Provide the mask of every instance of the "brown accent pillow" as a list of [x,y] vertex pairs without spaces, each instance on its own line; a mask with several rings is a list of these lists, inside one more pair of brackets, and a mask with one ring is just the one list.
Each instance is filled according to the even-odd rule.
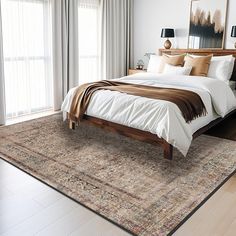
[[165,64],[168,64],[174,66],[183,66],[185,57],[185,54],[181,55],[173,55],[175,56],[171,55],[163,54],[162,56],[161,63],[160,61],[159,73],[162,73],[164,70]]
[[208,73],[210,64],[211,63],[211,59],[213,55],[204,56],[198,57],[193,57],[189,55],[188,54],[185,58],[185,65],[188,66],[192,66],[192,70],[190,75],[197,76],[204,76],[206,77]]

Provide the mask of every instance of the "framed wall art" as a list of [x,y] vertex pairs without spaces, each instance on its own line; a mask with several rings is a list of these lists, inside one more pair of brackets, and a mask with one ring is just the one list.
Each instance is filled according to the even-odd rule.
[[218,1],[210,0],[191,0],[190,18],[190,22],[188,44],[188,48],[193,49],[211,49],[215,48],[217,49],[222,48],[223,50],[224,44],[226,19],[227,13],[228,0],[216,0]]

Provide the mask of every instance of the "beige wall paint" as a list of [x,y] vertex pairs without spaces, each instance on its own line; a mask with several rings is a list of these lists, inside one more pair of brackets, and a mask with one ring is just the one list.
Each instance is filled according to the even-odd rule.
[[[175,28],[176,32],[176,38],[172,41],[175,48],[187,48],[189,22],[190,8],[191,0],[134,0],[134,52],[135,64],[138,59],[146,59],[142,56],[147,52],[156,52],[158,49],[163,47],[164,39],[160,38],[160,33],[162,28],[166,27]],[[230,37],[232,25],[236,25],[236,16],[235,12],[236,6],[236,0],[229,0],[228,9],[226,34],[225,47],[226,48],[230,49],[234,48],[234,43],[236,39]]]

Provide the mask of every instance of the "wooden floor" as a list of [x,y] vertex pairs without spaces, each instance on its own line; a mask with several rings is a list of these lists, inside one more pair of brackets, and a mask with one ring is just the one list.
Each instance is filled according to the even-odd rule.
[[0,236],[31,236],[35,235],[42,236],[96,236],[127,236],[128,234],[119,228],[107,221],[73,201],[42,183],[0,159]]
[[[51,236],[66,236],[70,235],[77,236],[127,236],[129,234],[68,198],[21,171],[0,159],[0,236],[30,236],[34,235]],[[219,190],[182,226],[177,231],[174,235],[177,236],[236,236],[236,174]],[[236,120],[230,119],[220,126],[210,131],[209,134],[234,140],[236,140]]]

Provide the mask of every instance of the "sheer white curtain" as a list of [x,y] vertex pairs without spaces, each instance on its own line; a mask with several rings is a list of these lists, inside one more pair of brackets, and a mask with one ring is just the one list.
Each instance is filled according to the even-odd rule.
[[79,0],[78,11],[78,31],[79,53],[79,84],[87,83],[96,81],[101,79],[100,74],[100,31],[99,33],[100,27],[100,0]]
[[7,118],[11,118],[46,110],[52,109],[53,105],[52,69],[51,34],[51,17],[50,0],[1,0],[2,14],[3,56],[4,54],[5,88],[6,112]]

